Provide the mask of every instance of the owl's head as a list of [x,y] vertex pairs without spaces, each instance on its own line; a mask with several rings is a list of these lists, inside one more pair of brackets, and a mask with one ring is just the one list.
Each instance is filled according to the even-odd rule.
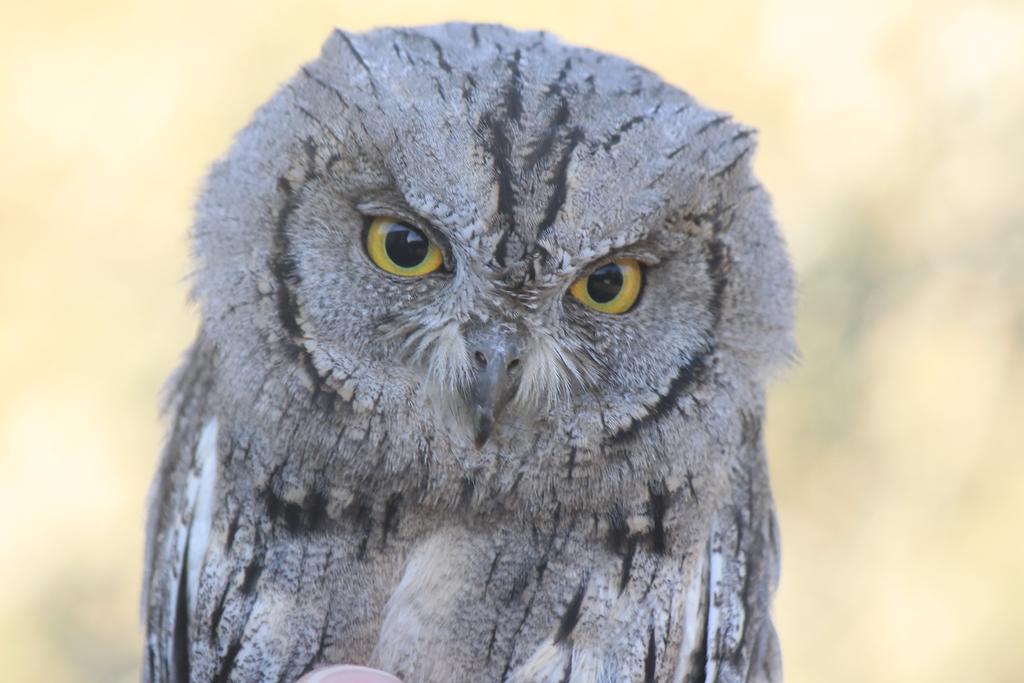
[[205,333],[217,344],[228,381],[220,392],[270,438],[297,441],[323,463],[348,463],[368,477],[414,472],[428,486],[470,481],[481,496],[521,487],[547,491],[559,478],[604,481],[648,470],[670,471],[673,462],[722,436],[743,404],[758,400],[766,372],[790,351],[791,273],[762,188],[751,175],[752,131],[698,105],[692,98],[625,60],[559,43],[543,33],[522,33],[495,26],[453,24],[413,30],[381,30],[357,36],[335,31],[320,54],[263,107],[213,172],[202,199],[195,233]]

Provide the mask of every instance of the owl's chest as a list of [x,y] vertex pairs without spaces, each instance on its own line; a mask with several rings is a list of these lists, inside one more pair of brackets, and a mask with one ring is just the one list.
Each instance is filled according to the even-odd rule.
[[[544,680],[539,672],[562,670],[569,652],[594,652],[590,664],[596,672],[644,661],[651,620],[668,623],[682,609],[687,570],[680,558],[660,554],[648,538],[626,534],[611,540],[592,518],[568,518],[542,529],[497,521],[486,525],[388,504],[355,511],[343,520],[323,518],[272,500],[239,544],[210,553],[207,559],[234,568],[219,580],[228,582],[229,602],[243,606],[245,623],[229,625],[260,645],[252,650],[261,672],[276,668],[285,679],[319,663],[365,663],[401,674],[406,681],[465,680],[472,674],[478,680]],[[218,624],[206,622],[223,632],[229,610],[222,609]],[[619,652],[615,660],[606,660],[602,652]]]

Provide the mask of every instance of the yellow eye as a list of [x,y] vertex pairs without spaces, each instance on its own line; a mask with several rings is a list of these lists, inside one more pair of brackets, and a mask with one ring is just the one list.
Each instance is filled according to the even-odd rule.
[[373,218],[365,237],[366,249],[372,261],[379,267],[387,272],[404,277],[418,277],[427,275],[439,269],[443,262],[441,251],[423,232],[392,217],[381,216]]
[[627,312],[635,303],[639,295],[643,279],[642,269],[635,259],[624,258],[609,262],[599,267],[587,276],[578,279],[570,288],[570,294],[587,306],[598,311],[611,314],[619,314]]

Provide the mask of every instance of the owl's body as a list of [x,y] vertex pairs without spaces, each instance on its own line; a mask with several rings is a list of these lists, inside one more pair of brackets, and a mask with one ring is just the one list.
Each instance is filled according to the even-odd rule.
[[[172,430],[154,488],[145,584],[147,681],[290,681],[321,663],[361,663],[393,671],[407,681],[772,681],[780,679],[778,648],[769,612],[777,565],[777,542],[761,438],[764,382],[770,370],[790,353],[791,274],[764,193],[749,171],[750,133],[626,61],[495,26],[450,25],[330,37],[321,54],[262,108],[213,172],[198,206],[196,294],[203,311],[200,334],[170,389]],[[397,216],[443,253],[443,265],[419,278],[382,270],[368,245],[367,216]],[[628,310],[614,314],[583,305],[572,285],[610,262],[642,264],[642,289]]]

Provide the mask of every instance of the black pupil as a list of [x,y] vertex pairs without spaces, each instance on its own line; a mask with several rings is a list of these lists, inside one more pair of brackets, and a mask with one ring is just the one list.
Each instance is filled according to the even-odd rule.
[[622,289],[623,283],[623,274],[621,269],[616,263],[610,263],[601,267],[590,275],[587,281],[587,291],[590,297],[597,303],[607,303],[614,299]]
[[412,268],[422,263],[427,257],[429,250],[429,243],[426,237],[420,232],[406,225],[398,223],[393,223],[388,226],[384,242],[386,252],[389,258],[398,266],[404,268]]

